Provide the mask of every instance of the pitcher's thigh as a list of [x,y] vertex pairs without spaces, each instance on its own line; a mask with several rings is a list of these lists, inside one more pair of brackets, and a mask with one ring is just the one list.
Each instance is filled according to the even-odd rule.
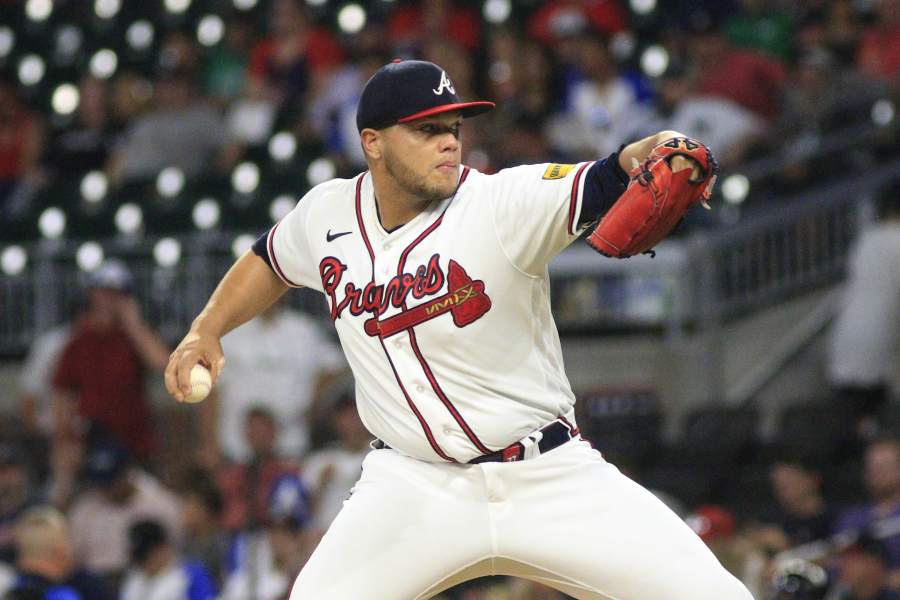
[[584,443],[575,443],[542,466],[548,473],[542,480],[552,482],[548,489],[537,492],[533,502],[520,503],[502,527],[502,555],[533,567],[538,579],[551,585],[554,577],[565,583],[564,591],[578,598],[625,600],[752,600],[751,595],[741,583],[724,569],[709,549],[684,522],[652,494],[623,475]]
[[[451,500],[446,481],[429,481],[428,470],[407,469],[402,457],[384,455],[367,458],[361,480],[295,581],[290,600],[345,600],[352,598],[371,600],[393,600],[414,598],[477,558],[482,558],[489,548],[488,527],[476,510],[468,511],[466,504]],[[454,481],[464,489],[467,482]]]

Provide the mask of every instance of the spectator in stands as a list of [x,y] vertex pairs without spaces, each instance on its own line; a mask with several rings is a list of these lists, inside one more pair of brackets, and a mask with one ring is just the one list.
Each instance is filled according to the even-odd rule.
[[192,72],[176,66],[160,68],[155,79],[153,105],[148,111],[130,121],[121,141],[114,150],[107,167],[111,181],[116,184],[145,181],[155,177],[164,167],[179,167],[188,178],[197,177],[220,156],[226,141],[221,119],[215,110],[195,94]]
[[245,437],[250,450],[250,456],[248,460],[224,467],[219,474],[218,481],[224,497],[224,508],[223,525],[231,531],[246,527],[255,528],[264,522],[269,507],[268,503],[274,482],[286,475],[297,475],[299,471],[298,460],[286,457],[277,453],[276,444],[279,424],[272,413],[262,406],[249,408],[245,416]]
[[765,120],[732,100],[714,95],[701,95],[696,93],[697,75],[689,72],[684,65],[673,61],[657,82],[657,97],[653,110],[647,110],[645,116],[631,120],[625,139],[639,139],[649,134],[653,127],[680,131],[689,136],[704,140],[711,148],[715,148],[716,156],[722,166],[727,167],[740,164],[753,144],[761,138],[767,129]]
[[43,183],[45,176],[40,166],[40,160],[44,145],[44,132],[41,120],[24,105],[17,96],[16,89],[12,84],[0,79],[0,224],[22,215],[27,211],[32,196]]
[[10,590],[2,597],[6,600],[110,600],[114,597],[100,580],[88,572],[78,569],[77,564],[79,557],[75,554],[67,522],[63,514],[50,506],[37,506],[23,513],[16,526],[16,577]]
[[730,45],[716,22],[709,18],[699,18],[692,22],[690,33],[689,57],[694,64],[692,65],[700,75],[696,85],[699,94],[729,99],[767,120],[772,120],[778,113],[780,99],[786,74],[783,66],[778,60],[753,51],[740,49]]
[[305,528],[310,516],[308,494],[302,481],[298,476],[286,475],[276,481],[269,498],[264,529],[253,529],[243,532],[236,537],[231,553],[233,559],[231,571],[219,600],[244,600],[251,597],[260,600],[280,600],[286,596],[294,579],[313,551],[315,544]]
[[[30,346],[19,375],[19,417],[27,433],[39,437],[50,437],[55,431],[53,409],[53,390],[52,379],[57,367],[58,361],[72,333],[72,325],[71,320],[35,336]],[[73,320],[77,320],[82,307],[80,306],[74,311]]]
[[835,516],[822,493],[822,468],[812,460],[798,456],[785,456],[775,461],[769,472],[772,494],[776,502],[766,513],[761,515],[749,529],[750,537],[772,555],[792,547],[827,538],[831,533]]
[[[223,338],[222,344],[229,357],[229,367],[221,376],[211,395],[200,408],[206,438],[204,443],[205,461],[209,466],[218,460],[217,453],[222,452],[230,460],[244,463],[252,457],[244,434],[248,409],[255,406],[263,407],[272,414],[279,426],[276,446],[278,454],[298,460],[309,447],[311,426],[322,413],[321,406],[324,394],[332,383],[346,371],[345,362],[338,348],[312,318],[287,308],[282,300],[257,318],[241,326]],[[310,349],[306,352],[296,352],[299,347]]]
[[128,528],[142,519],[153,518],[164,524],[171,539],[180,540],[182,536],[181,507],[177,496],[146,472],[132,465],[124,449],[115,443],[108,442],[99,444],[88,452],[85,461],[85,480],[89,487],[76,498],[69,513],[75,553],[88,569],[103,576],[118,589],[119,578],[128,564]]
[[121,261],[109,259],[88,278],[86,307],[74,324],[72,334],[60,357],[53,379],[53,385],[56,391],[55,406],[56,443],[68,436],[82,434],[81,419],[95,422],[104,428],[140,460],[149,459],[153,444],[149,407],[145,396],[143,375],[146,369],[161,371],[167,362],[169,350],[156,333],[144,320],[133,294],[133,276]]
[[900,600],[900,594],[891,590],[889,576],[890,554],[884,543],[869,532],[863,532],[850,547],[844,550],[839,559],[838,580],[835,585],[834,597],[843,600]]
[[860,433],[865,435],[877,426],[876,417],[888,399],[891,381],[896,374],[900,347],[900,183],[893,183],[885,192],[882,199],[882,218],[861,233],[850,255],[847,281],[837,318],[832,331],[828,357],[828,374],[830,382],[840,401],[850,404],[861,418]]
[[882,80],[892,85],[895,90],[900,90],[900,0],[878,0],[877,5],[877,21],[862,33],[857,56],[858,67],[864,72],[874,78]]
[[311,89],[319,87],[320,81],[343,62],[344,54],[339,42],[327,28],[315,26],[300,0],[273,0],[268,17],[269,35],[254,46],[251,52],[249,62],[249,85],[254,98],[264,98],[272,102],[276,108],[299,109]]
[[542,3],[540,8],[531,16],[528,26],[529,35],[545,44],[550,44],[554,43],[559,32],[568,28],[577,23],[583,23],[601,35],[608,36],[626,29],[626,15],[620,3],[606,0],[553,0]]
[[128,532],[130,559],[130,567],[126,573],[120,591],[119,600],[213,600],[216,596],[216,586],[203,565],[195,561],[183,560],[174,549],[164,526],[155,520],[143,520],[131,525]]
[[228,534],[223,528],[222,518],[224,509],[224,500],[220,491],[213,480],[204,472],[198,470],[190,473],[185,487],[181,494],[183,510],[182,517],[184,532],[184,542],[181,548],[184,558],[201,563],[216,583],[217,587],[221,586],[224,577],[226,552],[229,542]]
[[625,141],[626,129],[632,125],[631,117],[637,114],[637,95],[630,82],[619,74],[617,65],[608,48],[608,40],[592,34],[582,34],[577,40],[578,65],[582,75],[582,79],[570,83],[566,94],[567,102],[564,112],[547,125],[546,131],[554,148],[571,154],[605,155],[615,151]]
[[[423,46],[432,40],[448,40],[463,47],[466,51],[471,52],[477,49],[481,42],[481,21],[477,12],[471,7],[453,0],[421,0],[393,10],[388,19],[387,33],[395,52],[400,55],[413,55],[422,50]],[[456,74],[454,70],[448,67],[446,71]],[[460,97],[469,97],[461,92]]]
[[856,534],[868,530],[876,534],[885,533],[883,540],[886,552],[886,559],[891,587],[900,589],[900,532],[900,501],[900,439],[893,437],[880,437],[870,443],[866,450],[864,458],[864,481],[870,498],[869,502],[846,511],[837,521],[836,531]]
[[79,84],[79,101],[75,122],[56,132],[50,141],[45,163],[46,167],[59,178],[65,181],[72,181],[90,171],[104,169],[115,141],[115,134],[109,108],[109,96],[106,82],[92,77],[84,77]]
[[308,482],[313,499],[314,510],[311,526],[313,530],[324,533],[337,515],[361,473],[363,460],[370,450],[369,443],[373,440],[358,416],[353,394],[342,394],[331,409],[338,440],[334,443],[312,453],[305,462],[303,472],[304,480]]
[[247,58],[253,38],[253,23],[245,17],[235,16],[228,20],[225,27],[225,34],[223,42],[210,49],[205,65],[203,74],[204,90],[218,106],[239,98],[245,91],[247,76]]
[[725,25],[725,32],[730,42],[739,47],[757,50],[783,60],[789,59],[793,48],[793,25],[790,15],[783,10],[779,3],[772,0],[741,0],[741,11],[728,19]]
[[14,443],[4,440],[0,445],[0,561],[10,562],[13,558],[14,533],[17,520],[28,507],[32,505],[34,500],[30,480],[23,449]]

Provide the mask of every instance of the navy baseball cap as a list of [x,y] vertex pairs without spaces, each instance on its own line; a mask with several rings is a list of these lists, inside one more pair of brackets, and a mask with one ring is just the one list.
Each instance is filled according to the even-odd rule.
[[449,111],[461,111],[463,117],[471,117],[486,112],[494,107],[495,103],[487,101],[462,102],[445,70],[433,63],[427,61],[398,59],[380,68],[366,83],[359,100],[356,119],[359,132],[366,128],[378,129]]

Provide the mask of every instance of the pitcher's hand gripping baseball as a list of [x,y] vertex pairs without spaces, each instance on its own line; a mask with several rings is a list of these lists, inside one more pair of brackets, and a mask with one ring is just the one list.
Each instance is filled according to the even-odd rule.
[[708,209],[706,201],[710,198],[718,169],[718,164],[707,146],[700,142],[686,137],[676,137],[656,146],[642,164],[636,164],[629,174],[631,180],[627,188],[596,226],[587,239],[587,243],[598,252],[611,257],[624,258],[649,251],[670,232],[693,204],[701,203]]
[[[165,371],[165,384],[170,395],[180,402],[197,402],[204,399],[210,387],[214,386],[225,361],[220,342],[217,337],[192,330],[185,337],[175,350],[171,353],[168,365]],[[195,381],[201,371],[194,368],[199,365],[209,370],[209,383]],[[198,382],[207,385],[206,393],[200,394],[199,390],[193,389]]]

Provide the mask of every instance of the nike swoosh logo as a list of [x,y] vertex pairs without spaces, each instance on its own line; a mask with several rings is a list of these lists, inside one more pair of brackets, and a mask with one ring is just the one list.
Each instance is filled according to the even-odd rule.
[[330,228],[326,234],[327,242],[331,242],[338,238],[342,236],[348,235],[352,233],[352,231],[343,232],[332,234]]

